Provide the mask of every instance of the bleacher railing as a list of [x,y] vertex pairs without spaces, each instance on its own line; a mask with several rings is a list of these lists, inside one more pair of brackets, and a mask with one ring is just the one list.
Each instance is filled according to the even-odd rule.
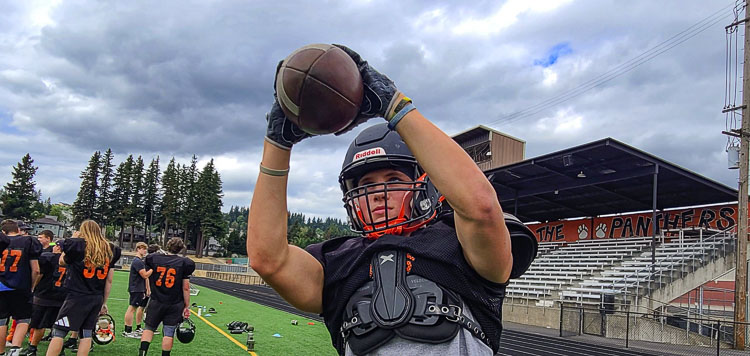
[[[630,301],[630,297],[634,297],[636,303],[642,292],[648,291],[649,286],[654,286],[651,290],[658,289],[666,284],[685,277],[683,267],[689,265],[692,272],[712,261],[734,252],[735,235],[732,227],[718,232],[706,238],[701,235],[703,231],[699,231],[699,241],[693,244],[687,245],[680,244],[681,248],[690,247],[689,252],[681,251],[657,258],[656,265],[648,265],[628,275],[622,277],[608,284],[612,287],[601,286],[601,294],[613,294],[621,299],[621,303],[626,304]],[[684,230],[681,230],[678,242],[683,242]],[[706,251],[716,252],[707,255]],[[700,249],[695,249],[691,247],[700,247]],[[676,278],[675,271],[679,272]],[[630,292],[635,289],[634,293]]]

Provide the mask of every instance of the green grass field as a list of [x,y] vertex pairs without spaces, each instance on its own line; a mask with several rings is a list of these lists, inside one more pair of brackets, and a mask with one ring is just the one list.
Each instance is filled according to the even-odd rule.
[[[244,321],[255,327],[255,354],[259,356],[284,355],[337,355],[335,349],[331,346],[329,334],[323,323],[315,321],[250,302],[198,286],[200,292],[198,296],[191,297],[191,302],[217,309],[217,313],[205,319],[228,333],[225,325],[234,320]],[[114,342],[104,346],[96,345],[92,355],[137,356],[140,340],[127,338],[120,335],[124,328],[123,322],[128,300],[127,286],[128,274],[124,272],[116,272],[112,290],[108,305],[110,314],[116,319],[117,336]],[[246,351],[194,315],[192,318],[197,328],[196,338],[190,344],[181,344],[175,339],[172,355],[222,355],[248,355]],[[161,355],[161,335],[155,335],[149,350],[149,355]],[[244,346],[247,338],[246,334],[234,335],[229,334]],[[39,346],[39,355],[44,355],[48,342],[42,342]],[[299,325],[291,325],[292,319],[299,320]],[[277,332],[282,338],[273,337]],[[314,325],[307,324],[314,321]]]

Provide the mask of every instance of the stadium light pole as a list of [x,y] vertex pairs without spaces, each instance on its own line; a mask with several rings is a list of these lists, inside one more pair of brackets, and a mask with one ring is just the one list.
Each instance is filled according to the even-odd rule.
[[735,348],[739,350],[745,350],[745,331],[746,313],[747,285],[747,253],[748,219],[748,176],[749,160],[748,153],[750,146],[750,112],[748,108],[750,104],[750,77],[750,27],[747,23],[749,0],[745,0],[745,9],[744,30],[743,79],[742,104],[742,124],[740,134],[738,217],[735,284],[734,321],[741,324],[735,324],[734,331]]

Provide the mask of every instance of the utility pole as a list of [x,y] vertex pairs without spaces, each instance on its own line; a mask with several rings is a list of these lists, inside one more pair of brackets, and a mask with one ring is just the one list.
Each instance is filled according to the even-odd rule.
[[[746,322],[747,276],[747,249],[748,227],[748,172],[750,160],[748,156],[750,145],[750,138],[748,134],[750,130],[750,88],[750,27],[747,23],[749,0],[745,0],[745,6],[744,35],[742,110],[742,124],[740,132],[739,177],[738,218],[738,225],[736,259],[735,292],[734,321],[740,323]],[[739,350],[745,350],[745,324],[735,324],[734,331],[735,348]]]

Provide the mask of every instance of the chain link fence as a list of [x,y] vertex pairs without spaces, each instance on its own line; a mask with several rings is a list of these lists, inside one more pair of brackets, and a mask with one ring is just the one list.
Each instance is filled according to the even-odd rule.
[[750,330],[749,323],[739,323],[728,320],[693,317],[655,313],[640,313],[599,308],[561,305],[560,316],[560,337],[568,337],[579,336],[583,338],[593,338],[604,344],[655,352],[660,355],[750,355],[749,339],[746,335],[744,348],[735,348],[735,329],[739,328],[747,334]]

